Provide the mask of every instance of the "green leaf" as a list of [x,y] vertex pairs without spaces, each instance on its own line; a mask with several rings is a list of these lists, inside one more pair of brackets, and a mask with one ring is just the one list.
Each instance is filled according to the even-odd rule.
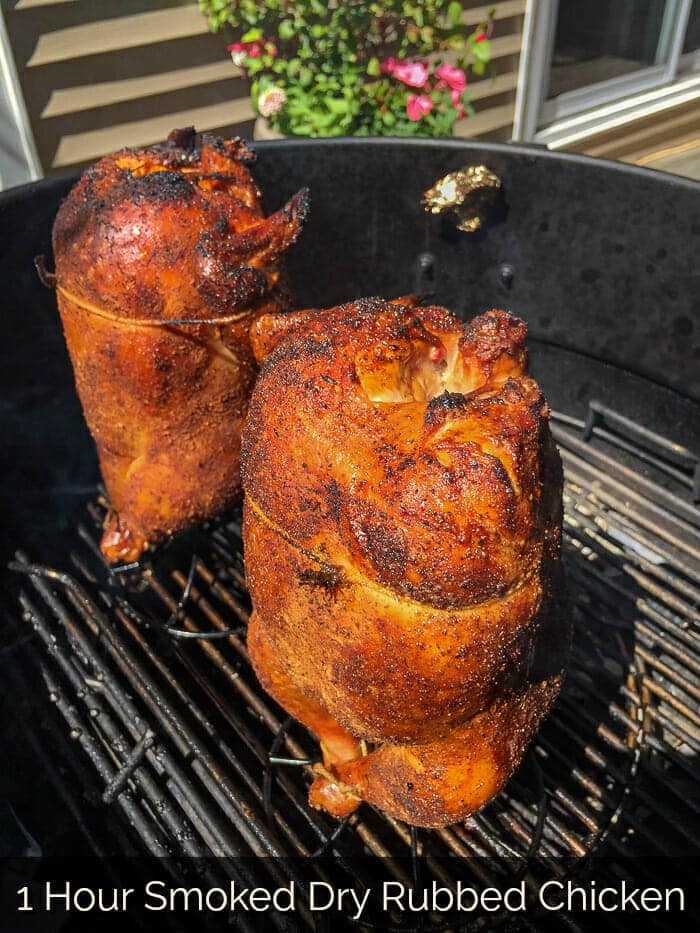
[[473,63],[472,69],[475,75],[480,76],[484,74],[485,70],[485,61],[478,60]]
[[314,75],[311,69],[307,67],[302,67],[299,72],[299,84],[303,87],[309,87],[313,83],[313,79]]
[[472,50],[477,60],[485,63],[489,61],[491,57],[491,44],[490,40],[486,39],[475,43]]
[[278,29],[278,35],[281,40],[291,40],[295,34],[295,30],[293,22],[287,19],[285,19],[280,22]]
[[241,40],[243,42],[251,42],[256,41],[262,38],[263,34],[261,28],[252,28],[242,35]]
[[462,12],[462,4],[456,0],[455,0],[449,4],[447,12],[448,17],[452,24],[456,26],[460,24]]

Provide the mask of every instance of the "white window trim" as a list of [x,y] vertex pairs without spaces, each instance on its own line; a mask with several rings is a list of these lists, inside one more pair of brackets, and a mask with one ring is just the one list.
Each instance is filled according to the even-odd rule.
[[700,75],[695,74],[676,82],[672,85],[655,89],[587,112],[559,122],[536,133],[533,141],[547,146],[552,149],[564,148],[596,134],[605,132],[638,119],[652,115],[700,98]]
[[[552,55],[559,0],[528,0],[525,14],[513,129],[513,141],[533,141],[554,148],[561,148],[588,136],[693,99],[698,94],[694,80],[678,80],[678,76],[700,69],[700,53],[681,54],[692,0],[678,0],[672,30],[667,24],[659,44],[667,47],[667,60],[663,63],[562,94],[548,102],[544,100]],[[542,129],[538,129],[543,122],[552,124]]]
[[620,99],[625,96],[658,87],[666,82],[666,66],[658,65],[617,76],[611,79],[563,93],[555,98],[542,102],[539,123],[551,124],[585,111]]
[[43,173],[30,125],[10,43],[2,10],[0,10],[0,191],[5,189],[41,178]]

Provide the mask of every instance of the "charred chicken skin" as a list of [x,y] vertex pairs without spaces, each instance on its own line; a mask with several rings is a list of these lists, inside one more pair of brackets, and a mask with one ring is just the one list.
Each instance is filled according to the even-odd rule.
[[362,799],[413,825],[443,826],[461,819],[487,802],[508,781],[559,689],[570,634],[563,609],[560,558],[562,480],[560,462],[548,428],[548,409],[535,381],[526,374],[525,323],[502,311],[491,311],[465,325],[441,307],[418,308],[367,298],[329,311],[260,317],[251,328],[252,344],[262,366],[243,433],[244,531],[246,573],[253,604],[248,643],[253,665],[266,691],[319,737],[323,756],[310,791],[311,804],[337,815],[348,814]]
[[240,432],[257,370],[248,337],[251,322],[260,314],[284,312],[290,301],[280,257],[298,236],[306,214],[307,194],[302,190],[279,213],[264,217],[259,192],[246,165],[252,156],[241,141],[203,137],[199,147],[193,130],[175,131],[166,144],[139,150],[126,149],[102,160],[84,174],[60,207],[54,226],[55,285],[62,322],[85,417],[97,447],[101,470],[111,503],[102,541],[102,550],[109,561],[137,560],[147,546],[217,513],[240,496]]

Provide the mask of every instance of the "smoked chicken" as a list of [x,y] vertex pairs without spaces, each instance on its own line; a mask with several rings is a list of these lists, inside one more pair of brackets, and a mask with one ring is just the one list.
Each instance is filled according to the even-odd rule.
[[145,548],[224,509],[240,496],[240,432],[257,369],[247,337],[251,323],[260,314],[284,312],[290,301],[281,256],[298,237],[307,209],[307,191],[301,191],[281,210],[265,219],[259,193],[246,164],[253,157],[240,140],[223,140],[204,135],[200,147],[192,129],[173,132],[166,144],[117,152],[86,171],[60,207],[54,226],[55,286],[66,340],[85,417],[97,447],[101,471],[111,504],[101,545],[108,561],[134,561]]
[[418,308],[368,298],[330,310],[258,318],[250,335],[261,369],[243,434],[244,534],[246,573],[253,606],[248,638],[251,659],[262,685],[284,708],[318,735],[323,756],[310,791],[310,803],[340,817],[365,800],[410,824],[436,827],[458,821],[484,804],[505,785],[558,692],[570,634],[563,605],[560,559],[562,479],[559,457],[549,431],[547,406],[534,380],[527,375],[524,322],[502,311],[491,311],[465,325],[441,307]]

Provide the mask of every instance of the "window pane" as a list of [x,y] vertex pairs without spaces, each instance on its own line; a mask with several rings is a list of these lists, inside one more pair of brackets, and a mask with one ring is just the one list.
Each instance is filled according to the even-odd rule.
[[548,95],[549,99],[563,93],[663,63],[668,54],[668,47],[677,5],[676,0],[585,0],[559,0],[559,11],[554,46]]
[[689,17],[683,49],[683,54],[694,52],[700,48],[700,4],[699,0],[694,0]]

